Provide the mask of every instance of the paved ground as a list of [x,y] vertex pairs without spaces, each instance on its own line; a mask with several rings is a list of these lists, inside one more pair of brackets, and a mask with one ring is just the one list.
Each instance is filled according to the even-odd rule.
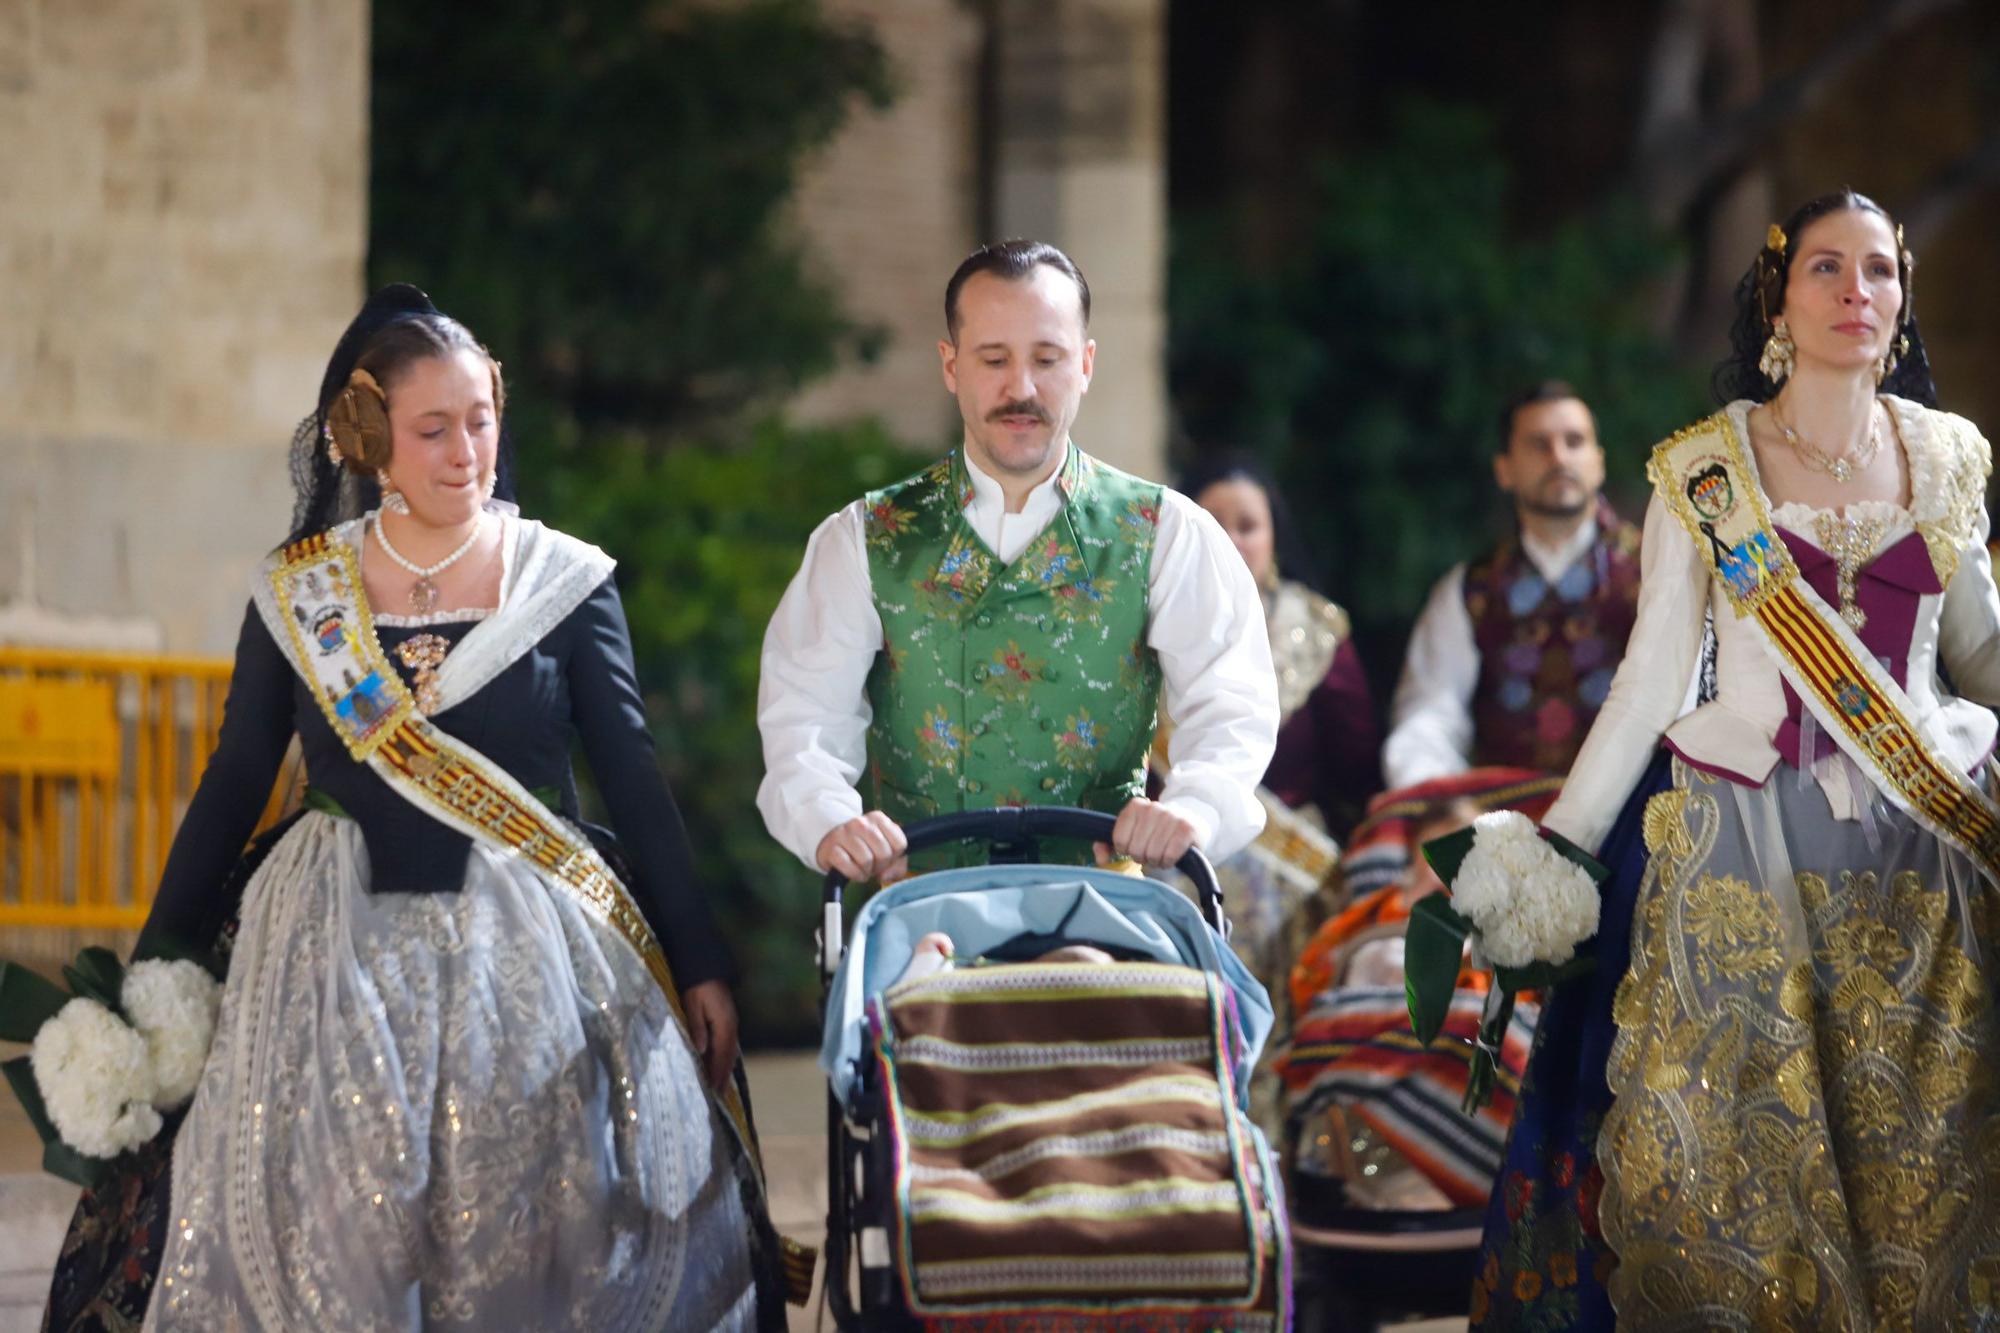
[[[782,1233],[816,1245],[823,1235],[825,1208],[824,1085],[809,1053],[767,1053],[750,1057],[748,1069],[764,1153],[774,1223]],[[0,1333],[32,1333],[37,1330],[52,1260],[74,1202],[76,1190],[38,1172],[40,1148],[12,1096],[0,1090]],[[1462,1320],[1403,1326],[1401,1333],[1453,1333],[1464,1328]],[[815,1328],[812,1310],[792,1311],[791,1328],[797,1333]],[[0,1059],[15,1052],[0,1044]]]
[[[13,1097],[0,1088],[0,1333],[32,1333],[38,1329],[52,1261],[75,1201],[76,1189],[39,1172],[40,1146]],[[809,1052],[755,1055],[748,1063],[753,1099],[762,1138],[774,1220],[780,1231],[804,1242],[818,1244],[824,1229],[824,1087]],[[808,1330],[814,1326],[808,1314],[794,1310],[793,1330]],[[19,1052],[0,1044],[0,1059]]]

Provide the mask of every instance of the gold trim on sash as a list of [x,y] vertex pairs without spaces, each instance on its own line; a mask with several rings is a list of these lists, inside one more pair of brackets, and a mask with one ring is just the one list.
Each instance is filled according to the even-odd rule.
[[1753,617],[1783,675],[1843,749],[1902,810],[1970,856],[1989,878],[2000,884],[2000,807],[1929,745],[1907,714],[1907,696],[1848,627],[1801,578],[1773,524],[1766,500],[1726,411],[1676,435],[1655,449],[1647,471],[1663,503],[1687,531],[1739,617]]
[[414,701],[379,645],[369,604],[363,592],[359,560],[353,548],[322,533],[286,547],[269,579],[289,637],[293,663],[305,679],[328,722],[358,762],[366,762],[415,709]]
[[[306,680],[336,734],[357,762],[367,763],[392,789],[451,828],[532,862],[594,918],[608,925],[636,952],[666,998],[676,1024],[693,1049],[679,992],[660,944],[626,889],[590,843],[505,771],[470,746],[448,735],[424,717],[378,643],[354,548],[324,532],[282,549],[268,578],[289,631],[292,664]],[[762,1182],[761,1156],[740,1094],[732,1081],[718,1097]]]

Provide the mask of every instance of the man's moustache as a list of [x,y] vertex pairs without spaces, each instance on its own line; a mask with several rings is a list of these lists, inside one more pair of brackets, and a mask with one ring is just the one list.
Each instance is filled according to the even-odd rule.
[[1004,404],[989,413],[986,419],[990,421],[996,421],[1009,416],[1028,415],[1045,424],[1050,420],[1045,410],[1035,403],[1029,402]]

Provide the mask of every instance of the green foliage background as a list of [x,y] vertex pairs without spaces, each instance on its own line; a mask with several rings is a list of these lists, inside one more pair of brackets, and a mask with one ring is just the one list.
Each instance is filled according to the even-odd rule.
[[798,1041],[810,1033],[818,994],[810,938],[818,920],[816,878],[767,837],[753,802],[762,767],[754,711],[761,634],[818,521],[863,491],[918,465],[872,423],[806,430],[788,425],[765,407],[845,358],[868,357],[878,336],[848,320],[787,219],[786,205],[801,163],[858,109],[886,106],[893,91],[885,54],[869,29],[829,19],[812,0],[513,0],[475,17],[441,5],[375,5],[370,279],[415,281],[472,328],[505,361],[523,510],[612,552],[663,764],[696,842],[701,876],[744,971],[737,997],[749,1041]]
[[1490,118],[1478,110],[1413,103],[1402,108],[1380,146],[1319,164],[1309,232],[1295,253],[1263,275],[1245,271],[1234,216],[1175,217],[1170,288],[1170,352],[1174,400],[1193,447],[1244,447],[1262,455],[1280,478],[1328,593],[1353,613],[1362,650],[1378,680],[1394,679],[1408,623],[1443,570],[1489,544],[1507,522],[1490,477],[1500,404],[1527,384],[1547,376],[1570,380],[1594,407],[1614,489],[1636,522],[1644,456],[1651,443],[1705,411],[1702,378],[1679,365],[1648,317],[1676,252],[1636,211],[1614,204],[1538,238],[1521,238],[1509,219],[1509,175]]

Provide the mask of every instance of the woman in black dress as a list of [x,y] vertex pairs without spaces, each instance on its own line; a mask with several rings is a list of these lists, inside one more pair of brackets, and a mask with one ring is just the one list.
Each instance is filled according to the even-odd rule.
[[[237,921],[216,1041],[172,1152],[172,1200],[164,1214],[132,1176],[85,1201],[52,1296],[52,1327],[117,1327],[147,1305],[145,1268],[158,1264],[146,1328],[782,1328],[772,1242],[738,1084],[729,957],[695,883],[686,833],[653,757],[610,558],[491,499],[501,474],[499,364],[413,287],[375,295],[340,342],[294,454],[301,501],[292,539],[255,573],[220,742],[178,835],[138,952],[212,947],[224,921]],[[294,734],[309,770],[307,810],[223,891]],[[579,735],[631,867],[621,875],[582,832],[568,756]]]

